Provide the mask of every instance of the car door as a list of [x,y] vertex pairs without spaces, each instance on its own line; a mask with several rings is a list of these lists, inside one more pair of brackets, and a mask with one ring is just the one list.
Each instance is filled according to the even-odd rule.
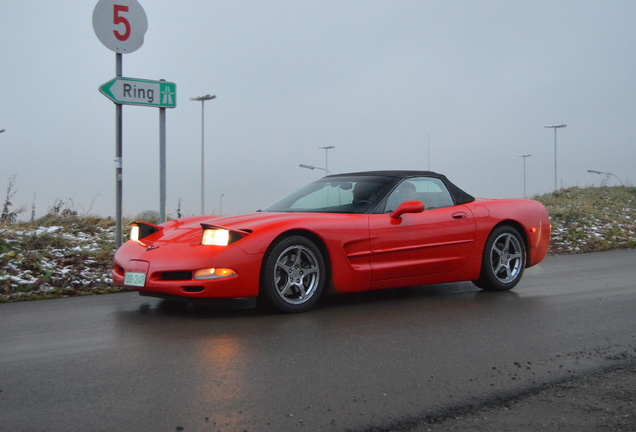
[[[467,260],[473,249],[475,237],[475,219],[470,209],[464,205],[454,205],[451,197],[443,182],[436,178],[423,177],[404,180],[388,198],[384,214],[374,214],[370,216],[370,240],[372,275],[372,280],[377,281],[452,272],[458,270]],[[414,200],[423,202],[426,209],[419,213],[405,213],[398,217],[389,215],[401,202]]]

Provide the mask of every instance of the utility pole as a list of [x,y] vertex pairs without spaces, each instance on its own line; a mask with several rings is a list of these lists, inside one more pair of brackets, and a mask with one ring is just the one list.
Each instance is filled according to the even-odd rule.
[[566,124],[560,124],[556,125],[546,125],[543,127],[548,128],[553,128],[554,130],[554,191],[558,190],[557,189],[557,129],[559,128],[563,128],[567,126]]

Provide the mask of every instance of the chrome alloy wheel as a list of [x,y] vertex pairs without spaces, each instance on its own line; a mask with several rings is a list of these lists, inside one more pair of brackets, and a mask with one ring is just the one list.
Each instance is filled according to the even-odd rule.
[[497,280],[502,283],[509,283],[515,280],[522,271],[524,263],[524,257],[521,243],[517,237],[508,232],[504,232],[497,237],[493,243],[490,253],[490,261],[492,273]]
[[276,292],[284,302],[294,305],[302,304],[308,301],[315,293],[320,283],[320,266],[317,258],[313,251],[304,245],[292,245],[283,250],[276,260],[274,271],[274,283]]

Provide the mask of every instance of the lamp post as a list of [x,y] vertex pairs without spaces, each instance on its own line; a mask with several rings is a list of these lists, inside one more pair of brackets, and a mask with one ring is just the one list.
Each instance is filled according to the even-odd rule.
[[588,168],[587,172],[601,175],[603,174],[608,176],[612,176],[616,178],[623,187],[623,184],[619,177],[613,174],[614,173],[605,172],[594,170],[589,170]]
[[430,133],[427,137],[427,170],[430,171]]
[[523,197],[525,198],[527,197],[526,192],[526,158],[533,156],[530,154],[522,154],[517,156],[523,158],[523,189],[524,193]]
[[223,213],[223,200],[224,194],[221,194],[219,199],[220,205],[220,210],[219,214],[222,215]]
[[318,148],[320,149],[324,149],[325,151],[326,156],[325,163],[325,171],[329,172],[331,174],[328,170],[328,151],[335,148],[335,146],[322,146]]
[[553,128],[554,130],[554,191],[558,190],[557,189],[557,129],[559,128],[563,128],[567,126],[566,124],[560,124],[556,125],[546,125],[543,127],[548,128]]
[[317,169],[322,170],[326,172],[330,175],[332,174],[330,171],[325,168],[317,167],[312,165],[304,164],[299,164],[299,168],[300,167],[312,170]]
[[205,215],[204,182],[204,105],[205,101],[211,100],[216,98],[216,95],[208,95],[191,98],[189,100],[196,101],[201,101],[201,215]]

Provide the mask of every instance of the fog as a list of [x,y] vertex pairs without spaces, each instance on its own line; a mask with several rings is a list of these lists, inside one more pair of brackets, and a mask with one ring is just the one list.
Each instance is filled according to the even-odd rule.
[[[634,184],[636,60],[631,51],[636,44],[636,2],[519,1],[269,1],[141,0],[149,25],[142,48],[123,57],[123,76],[174,82],[177,86],[177,108],[167,110],[167,213],[188,215],[200,213],[201,169],[201,103],[189,99],[211,93],[216,99],[205,102],[205,212],[242,213],[264,207],[287,193],[325,174],[321,169],[311,170],[299,167],[300,163],[325,168],[328,145],[328,170],[334,173],[386,169],[429,169],[444,174],[472,195],[483,197],[522,197],[524,185],[522,154],[526,154],[526,189],[530,196],[554,190],[554,130],[544,126],[567,124],[557,131],[557,187]],[[2,54],[0,120],[0,182],[4,193],[8,179],[15,174],[17,192],[12,201],[15,207],[25,206],[23,217],[29,217],[33,207],[39,217],[61,201],[80,214],[115,215],[115,105],[97,89],[115,77],[115,54],[99,42],[91,22],[96,1],[66,0],[59,2],[24,1],[3,3],[0,29]],[[159,109],[127,105],[123,107],[123,214],[128,217],[159,208]],[[589,174],[588,169],[614,174]]]

